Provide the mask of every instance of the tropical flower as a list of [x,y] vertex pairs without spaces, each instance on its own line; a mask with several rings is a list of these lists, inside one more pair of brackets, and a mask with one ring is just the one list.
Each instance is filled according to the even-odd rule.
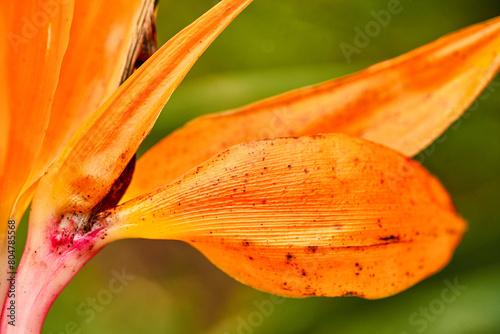
[[[5,300],[1,323],[2,331],[39,332],[51,304],[79,269],[108,243],[125,238],[175,239],[190,243],[230,276],[257,289],[290,297],[354,295],[367,298],[380,298],[401,292],[447,265],[467,226],[455,210],[446,191],[435,177],[410,158],[428,145],[459,117],[499,69],[500,19],[467,28],[411,52],[349,76],[282,94],[238,109],[195,119],[157,144],[135,164],[134,155],[175,88],[211,42],[252,0],[224,0],[182,31],[146,60],[154,48],[154,0],[113,1],[113,18],[109,21],[109,6],[99,1],[41,1],[2,2],[0,30],[7,38],[0,49],[0,59],[5,69],[0,72],[2,127],[0,134],[0,212],[2,232],[1,293]],[[27,244],[15,278],[11,238],[24,211],[32,201]]]

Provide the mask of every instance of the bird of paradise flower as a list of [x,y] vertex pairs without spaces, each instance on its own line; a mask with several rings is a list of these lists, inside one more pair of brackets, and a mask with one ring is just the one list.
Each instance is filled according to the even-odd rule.
[[[456,212],[444,187],[411,157],[438,137],[471,103],[497,71],[499,63],[500,23],[498,19],[464,29],[395,59],[380,63],[356,74],[290,92],[231,111],[198,118],[164,139],[135,163],[134,155],[170,96],[205,49],[252,0],[224,0],[169,41],[146,61],[151,22],[154,11],[153,0],[115,1],[113,20],[101,23],[109,8],[98,1],[47,1],[2,2],[2,32],[8,37],[0,50],[0,61],[10,66],[0,74],[2,128],[0,141],[2,242],[1,293],[6,296],[1,321],[2,331],[40,332],[46,314],[57,296],[80,268],[108,243],[125,238],[175,239],[190,243],[230,276],[257,289],[291,297],[356,295],[366,298],[381,298],[400,292],[441,269],[449,261],[467,226]],[[9,236],[32,199],[32,207],[26,248],[17,274],[10,285]],[[286,126],[274,127],[271,135],[265,130],[279,113],[289,116]],[[116,89],[131,72],[132,64],[146,62]],[[11,304],[16,306],[15,317],[9,317]],[[9,297],[11,291],[17,292],[16,298]],[[91,41],[82,37],[92,33]]]

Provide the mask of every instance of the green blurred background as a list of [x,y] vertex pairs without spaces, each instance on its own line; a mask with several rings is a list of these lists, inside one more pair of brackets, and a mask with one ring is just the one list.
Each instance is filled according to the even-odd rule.
[[[450,264],[443,271],[400,294],[383,300],[369,301],[353,297],[334,298],[281,299],[274,303],[270,295],[243,286],[221,272],[190,246],[178,242],[138,240],[121,241],[107,247],[81,271],[57,300],[49,314],[43,333],[253,333],[257,334],[348,333],[500,333],[500,175],[500,79],[498,77],[472,108],[437,142],[416,158],[439,177],[450,192],[460,212],[470,223],[469,229]],[[340,0],[255,0],[205,53],[171,99],[140,152],[195,116],[239,106],[264,97],[354,72],[372,64],[401,54],[460,28],[500,15],[500,3],[496,0],[469,1],[463,0],[401,0],[402,11],[364,48],[348,62],[339,46],[341,42],[353,44],[355,26],[361,28],[374,19],[369,12],[387,9],[389,0],[354,1]],[[216,3],[208,0],[161,0],[158,21],[160,45]],[[108,285],[115,273],[123,270],[134,278],[126,281],[121,292],[109,294]],[[441,295],[447,281],[467,287],[458,292],[453,302],[444,303]],[[91,299],[100,299],[93,315],[89,314]]]

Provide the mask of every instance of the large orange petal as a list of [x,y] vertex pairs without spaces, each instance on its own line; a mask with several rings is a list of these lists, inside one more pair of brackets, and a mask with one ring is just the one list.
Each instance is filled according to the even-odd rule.
[[92,209],[109,191],[114,181],[118,178],[144,138],[148,134],[164,104],[192,66],[203,52],[225,27],[249,4],[252,0],[227,0],[221,2],[173,38],[147,61],[95,112],[70,141],[56,161],[41,180],[36,192],[32,212],[36,222],[57,217],[65,213],[84,213]]
[[[6,120],[2,128],[8,127],[8,131],[1,135],[2,148],[0,152],[2,162],[0,176],[0,239],[1,249],[0,256],[5,259],[5,235],[12,208],[31,169],[42,142],[49,118],[51,105],[58,80],[62,59],[67,47],[73,10],[73,1],[64,1],[63,5],[56,2],[52,5],[41,1],[28,0],[24,1],[0,1],[0,12],[1,30],[3,38],[0,44],[0,79],[2,118],[2,124]],[[7,282],[4,278],[6,261],[1,260],[1,289],[0,296],[3,296]]]
[[288,138],[258,141],[233,147],[215,156],[169,185],[100,214],[94,222],[96,227],[108,225],[107,235],[110,239],[131,238],[176,239],[188,242],[205,254],[212,262],[237,280],[264,291],[289,296],[337,296],[349,294],[372,298],[384,297],[405,289],[440,269],[448,262],[466,227],[465,222],[457,215],[448,195],[439,182],[416,162],[386,147],[361,139],[338,134],[310,137]]
[[[8,81],[5,71],[0,71],[0,119],[2,120],[0,123],[0,180],[4,179],[3,178],[3,173],[5,169],[5,165],[7,158],[9,131],[10,117],[8,101],[7,95]],[[6,49],[0,46],[0,64],[5,64],[7,55],[6,53]],[[6,36],[7,32],[6,22],[0,19],[0,33],[2,36]]]
[[0,181],[0,217],[2,222],[6,221],[11,212],[10,211],[29,173],[35,157],[41,145],[50,113],[51,104],[56,87],[62,59],[68,43],[69,33],[73,9],[73,1],[67,1],[63,4],[46,7],[41,1],[3,1],[0,5],[0,15],[7,33],[2,46],[4,58],[1,64],[4,74],[2,88],[6,90],[6,104],[9,115],[7,118],[9,127],[2,177]]
[[500,64],[500,18],[479,24],[449,35],[397,58],[384,62],[352,75],[313,86],[293,91],[234,110],[196,119],[167,137],[139,159],[135,175],[125,199],[129,199],[168,183],[215,154],[233,145],[258,139],[288,136],[338,132],[359,136],[391,147],[409,156],[416,154],[430,143],[464,112],[497,71]]
[[135,58],[136,53],[144,25],[154,12],[154,0],[82,1],[75,2],[74,19],[71,26],[70,39],[67,52],[64,57],[58,86],[55,94],[49,123],[42,147],[36,159],[29,178],[24,185],[23,194],[18,200],[14,216],[22,216],[36,188],[33,184],[46,170],[60,152],[64,144],[68,141],[85,119],[99,107],[103,101],[113,93],[122,81],[122,73],[126,71]]
[[[8,83],[6,72],[0,69],[0,119],[2,120],[0,123],[0,186],[2,188],[5,178],[4,173],[6,169],[9,139],[10,111],[7,91]],[[2,283],[0,283],[0,300],[4,300],[7,291],[6,276],[8,261],[6,261],[7,257],[7,244],[6,235],[8,227],[8,223],[4,220],[9,219],[8,214],[10,210],[10,198],[5,200],[0,197],[0,255],[4,260],[0,261],[0,279]],[[0,64],[5,64],[7,56],[6,53],[6,48],[0,47]],[[0,18],[0,35],[6,36],[7,32],[6,22]],[[0,196],[5,196],[0,189]]]

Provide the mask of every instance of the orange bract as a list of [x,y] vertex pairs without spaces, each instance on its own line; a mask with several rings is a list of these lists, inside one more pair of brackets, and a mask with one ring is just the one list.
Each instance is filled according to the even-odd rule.
[[198,58],[223,29],[249,4],[252,0],[233,0],[220,3],[174,37],[157,52],[127,80],[112,95],[89,119],[77,132],[41,181],[37,190],[40,195],[34,206],[34,214],[39,218],[60,215],[67,212],[87,213],[99,203],[109,191],[112,184],[120,175],[153,125],[160,112],[172,93]]
[[414,155],[434,140],[456,119],[462,114],[496,73],[500,64],[500,19],[495,19],[454,33],[402,56],[376,65],[355,74],[321,84],[293,91],[231,111],[198,118],[171,134],[147,152],[138,162],[133,181],[126,195],[125,200],[141,195],[170,182],[198,164],[230,146],[258,139],[337,132],[358,136],[389,146],[408,156]]
[[405,289],[440,269],[448,262],[466,227],[465,223],[456,213],[448,195],[439,182],[417,163],[388,148],[367,141],[338,134],[267,140],[236,146],[215,156],[171,184],[100,215],[101,223],[110,224],[108,235],[112,238],[152,238],[184,240],[199,249],[214,263],[233,277],[255,288],[287,296],[335,296],[353,294],[369,298],[385,297]]
[[60,152],[64,143],[68,141],[85,119],[95,111],[118,87],[120,83],[122,72],[125,67],[131,42],[142,27],[137,25],[141,15],[148,7],[152,1],[132,0],[113,1],[113,9],[111,14],[107,1],[76,1],[74,18],[71,28],[71,39],[62,64],[59,82],[55,95],[50,120],[41,151],[37,159],[37,163],[31,173],[31,182],[36,181]]
[[17,204],[13,211],[13,218],[19,221],[31,199],[37,186],[36,182],[61,151],[63,147],[87,117],[92,114],[107,97],[116,90],[121,82],[121,75],[127,64],[130,52],[136,48],[136,38],[142,28],[141,24],[144,20],[144,16],[153,10],[153,0],[119,0],[113,2],[113,11],[109,11],[109,4],[105,1],[76,1],[74,11],[74,18],[71,23],[70,40],[68,47],[64,55],[57,87],[54,93],[50,116],[41,148],[31,169],[29,177],[24,186]]

